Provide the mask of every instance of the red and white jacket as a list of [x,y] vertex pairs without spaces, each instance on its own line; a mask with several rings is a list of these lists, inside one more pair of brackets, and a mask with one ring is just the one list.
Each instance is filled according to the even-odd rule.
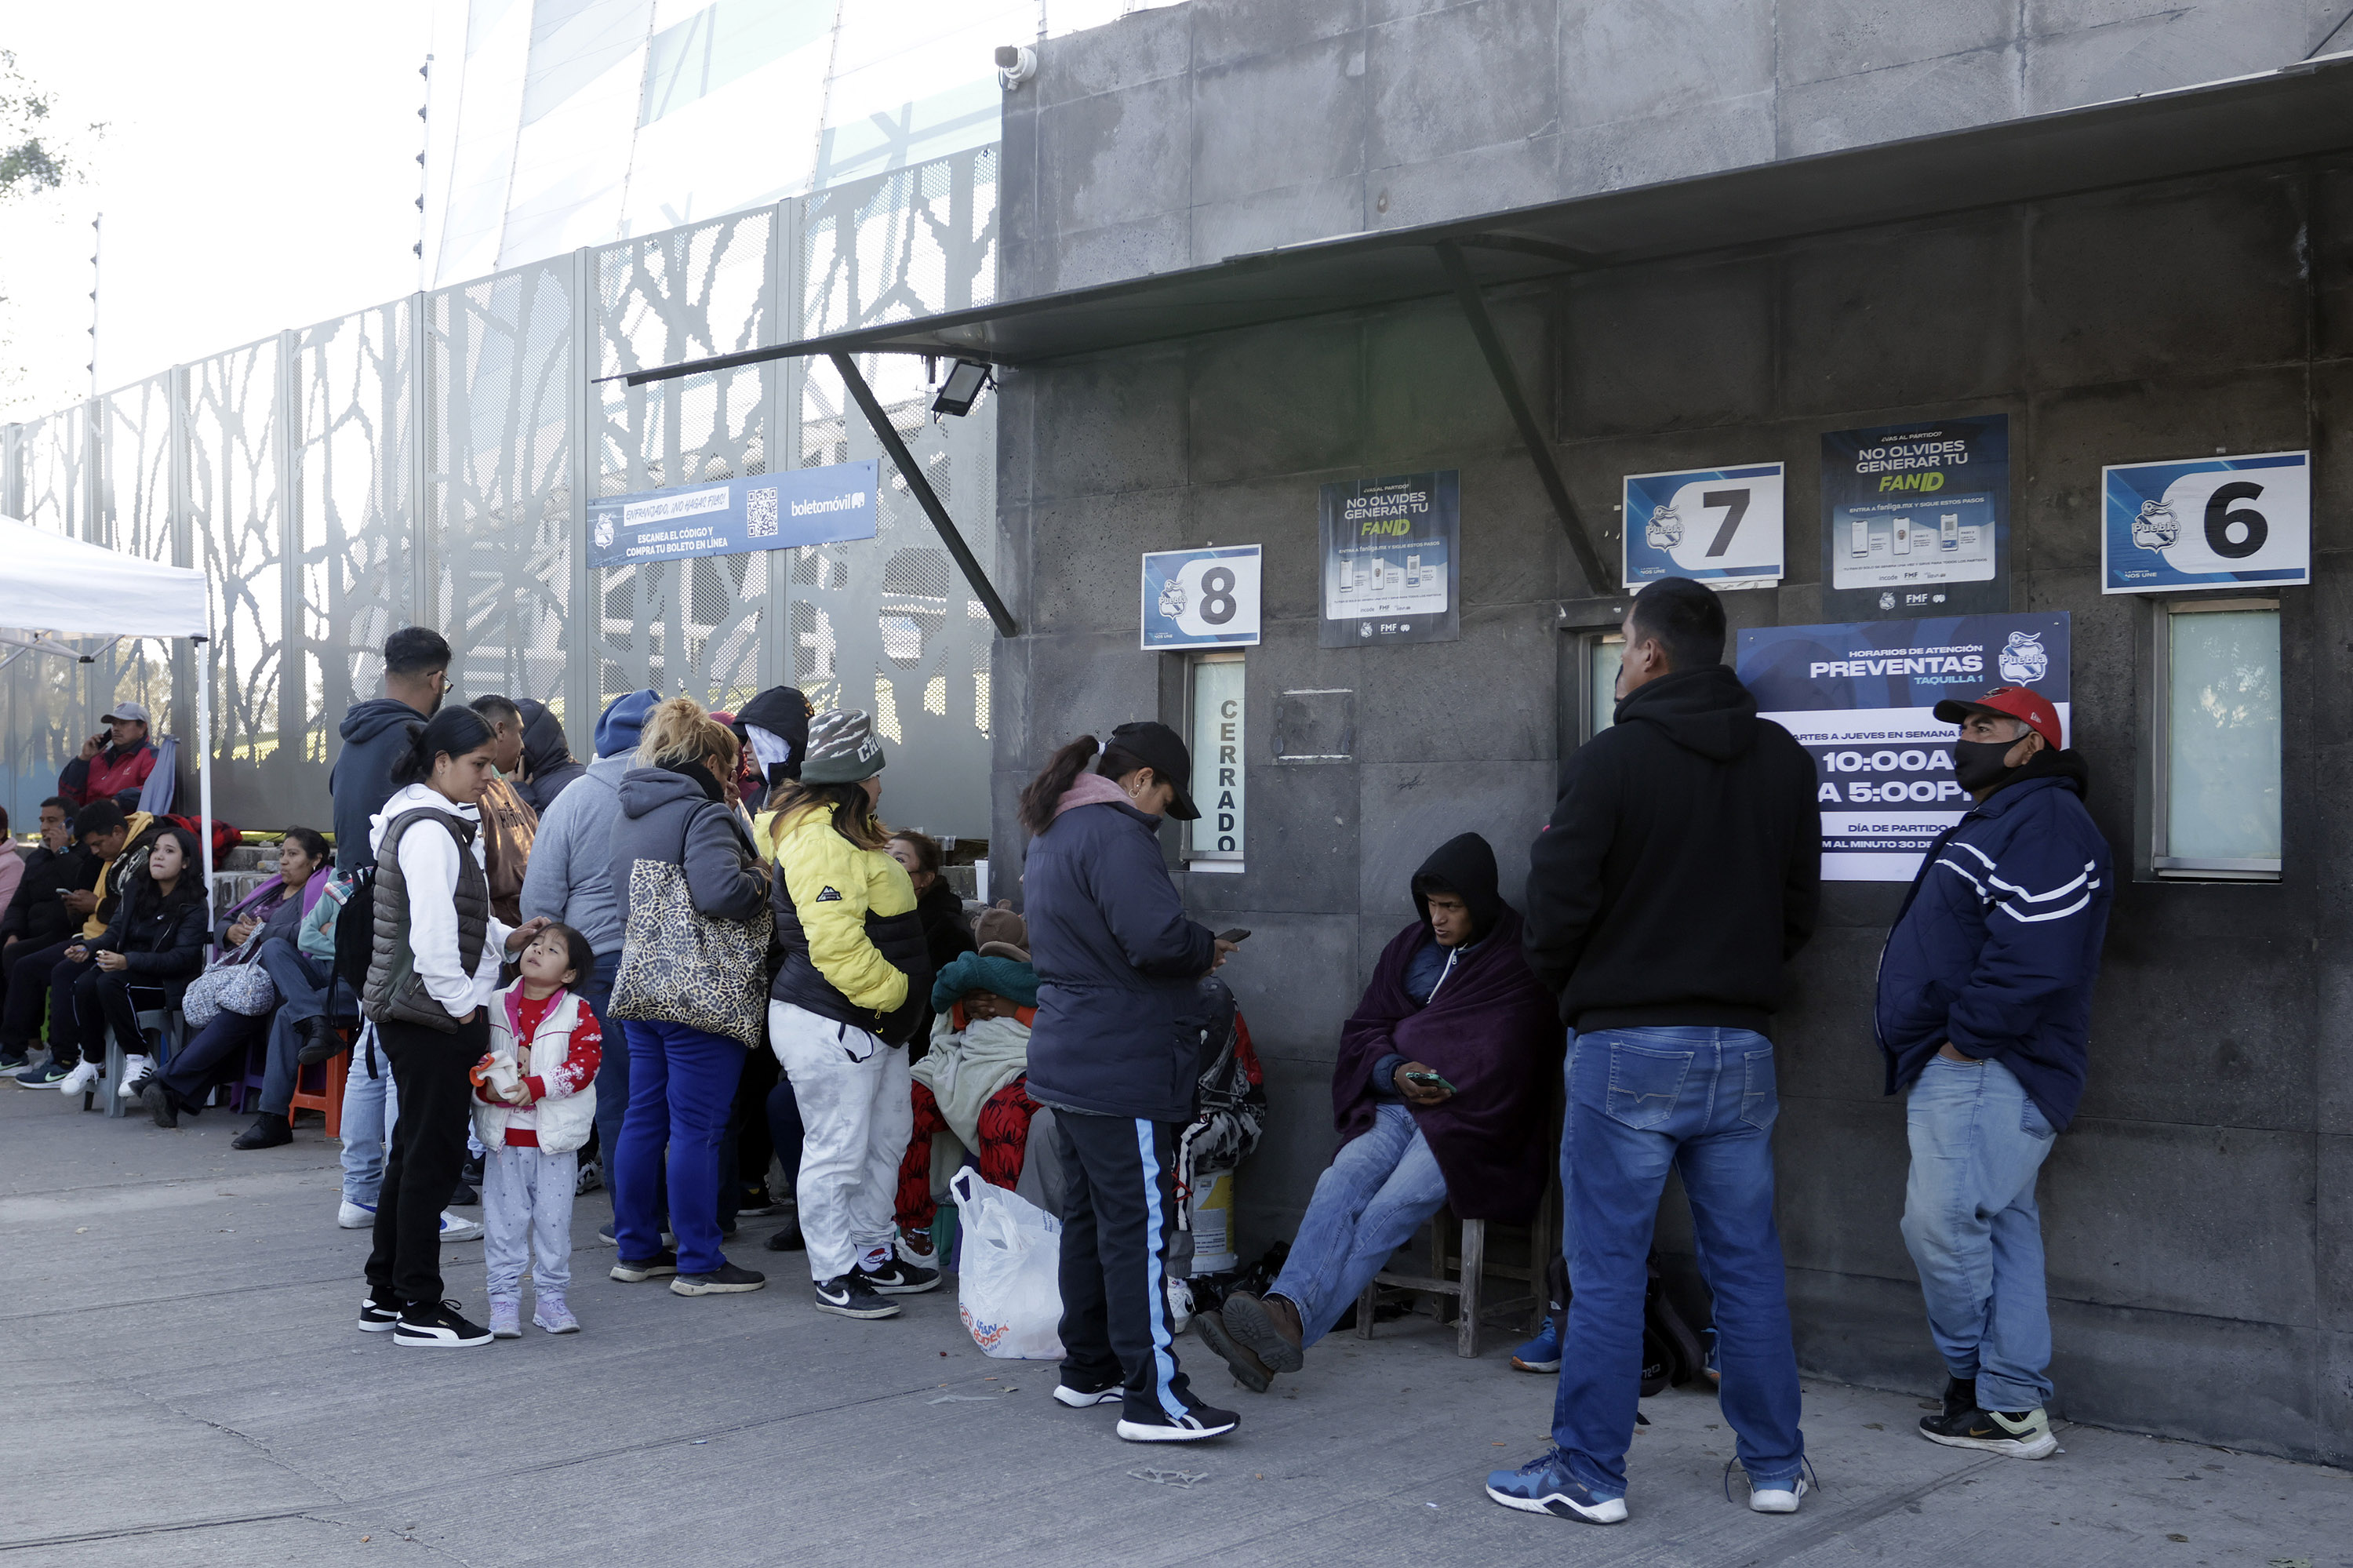
[[494,1097],[486,1086],[477,1086],[473,1111],[476,1136],[485,1148],[535,1147],[554,1154],[575,1150],[585,1144],[594,1122],[596,1074],[601,1059],[601,1032],[594,1013],[572,991],[561,989],[541,1002],[529,1000],[520,980],[499,993],[491,1003],[491,1058],[507,1060],[523,1077],[537,1097],[529,1107],[516,1107]]

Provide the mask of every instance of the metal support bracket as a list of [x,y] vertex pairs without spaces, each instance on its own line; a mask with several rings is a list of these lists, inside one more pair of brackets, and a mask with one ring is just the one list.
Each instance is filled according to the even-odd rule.
[[1521,389],[1513,365],[1494,328],[1478,282],[1454,241],[1440,241],[1434,248],[1498,388],[1518,429],[1524,443],[1591,590],[1606,594],[1617,586],[1581,523],[1548,444]]
[[1010,639],[1018,635],[1017,624],[928,482],[849,355],[836,352],[828,356],[893,463],[934,525],[976,596],[980,599],[1001,636]]

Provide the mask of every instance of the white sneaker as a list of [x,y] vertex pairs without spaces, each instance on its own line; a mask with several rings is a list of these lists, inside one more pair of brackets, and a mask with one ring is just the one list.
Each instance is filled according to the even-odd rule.
[[117,1090],[119,1097],[128,1100],[137,1095],[141,1086],[153,1073],[153,1060],[152,1056],[142,1054],[131,1054],[125,1056],[122,1079]]
[[1189,1326],[1193,1313],[1193,1298],[1188,1281],[1170,1277],[1166,1281],[1166,1290],[1170,1314],[1170,1330],[1173,1335],[1182,1335]]
[[85,1057],[55,1086],[61,1094],[70,1096],[80,1093],[89,1088],[100,1077],[100,1069],[96,1064]]
[[483,1234],[483,1226],[478,1222],[459,1215],[446,1209],[440,1215],[440,1241],[447,1243],[469,1241],[478,1239]]
[[357,1204],[347,1200],[340,1203],[337,1223],[340,1228],[350,1229],[368,1228],[374,1224],[376,1212],[373,1206]]
[[1767,1514],[1792,1514],[1799,1510],[1800,1499],[1810,1489],[1807,1481],[1800,1476],[1788,1488],[1753,1488],[1749,1507],[1755,1511]]

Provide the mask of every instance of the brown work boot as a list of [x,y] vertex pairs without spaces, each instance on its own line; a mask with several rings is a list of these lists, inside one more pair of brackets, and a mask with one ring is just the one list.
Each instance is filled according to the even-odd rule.
[[1237,1342],[1226,1330],[1220,1313],[1213,1311],[1196,1314],[1192,1326],[1197,1336],[1229,1366],[1237,1383],[1255,1393],[1266,1393],[1275,1373],[1253,1351]]
[[1263,1298],[1239,1290],[1227,1298],[1220,1314],[1225,1331],[1238,1344],[1254,1353],[1271,1372],[1296,1372],[1303,1366],[1303,1330],[1296,1306],[1282,1296],[1270,1294]]

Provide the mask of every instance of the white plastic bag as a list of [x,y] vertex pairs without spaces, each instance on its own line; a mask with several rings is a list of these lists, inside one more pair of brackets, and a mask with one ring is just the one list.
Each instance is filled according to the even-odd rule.
[[1061,1307],[1058,1284],[1060,1222],[1013,1192],[984,1181],[976,1170],[967,1167],[958,1171],[948,1186],[957,1206],[959,1232],[959,1306],[963,1321],[981,1351],[995,1358],[1060,1361],[1065,1352],[1058,1336]]

